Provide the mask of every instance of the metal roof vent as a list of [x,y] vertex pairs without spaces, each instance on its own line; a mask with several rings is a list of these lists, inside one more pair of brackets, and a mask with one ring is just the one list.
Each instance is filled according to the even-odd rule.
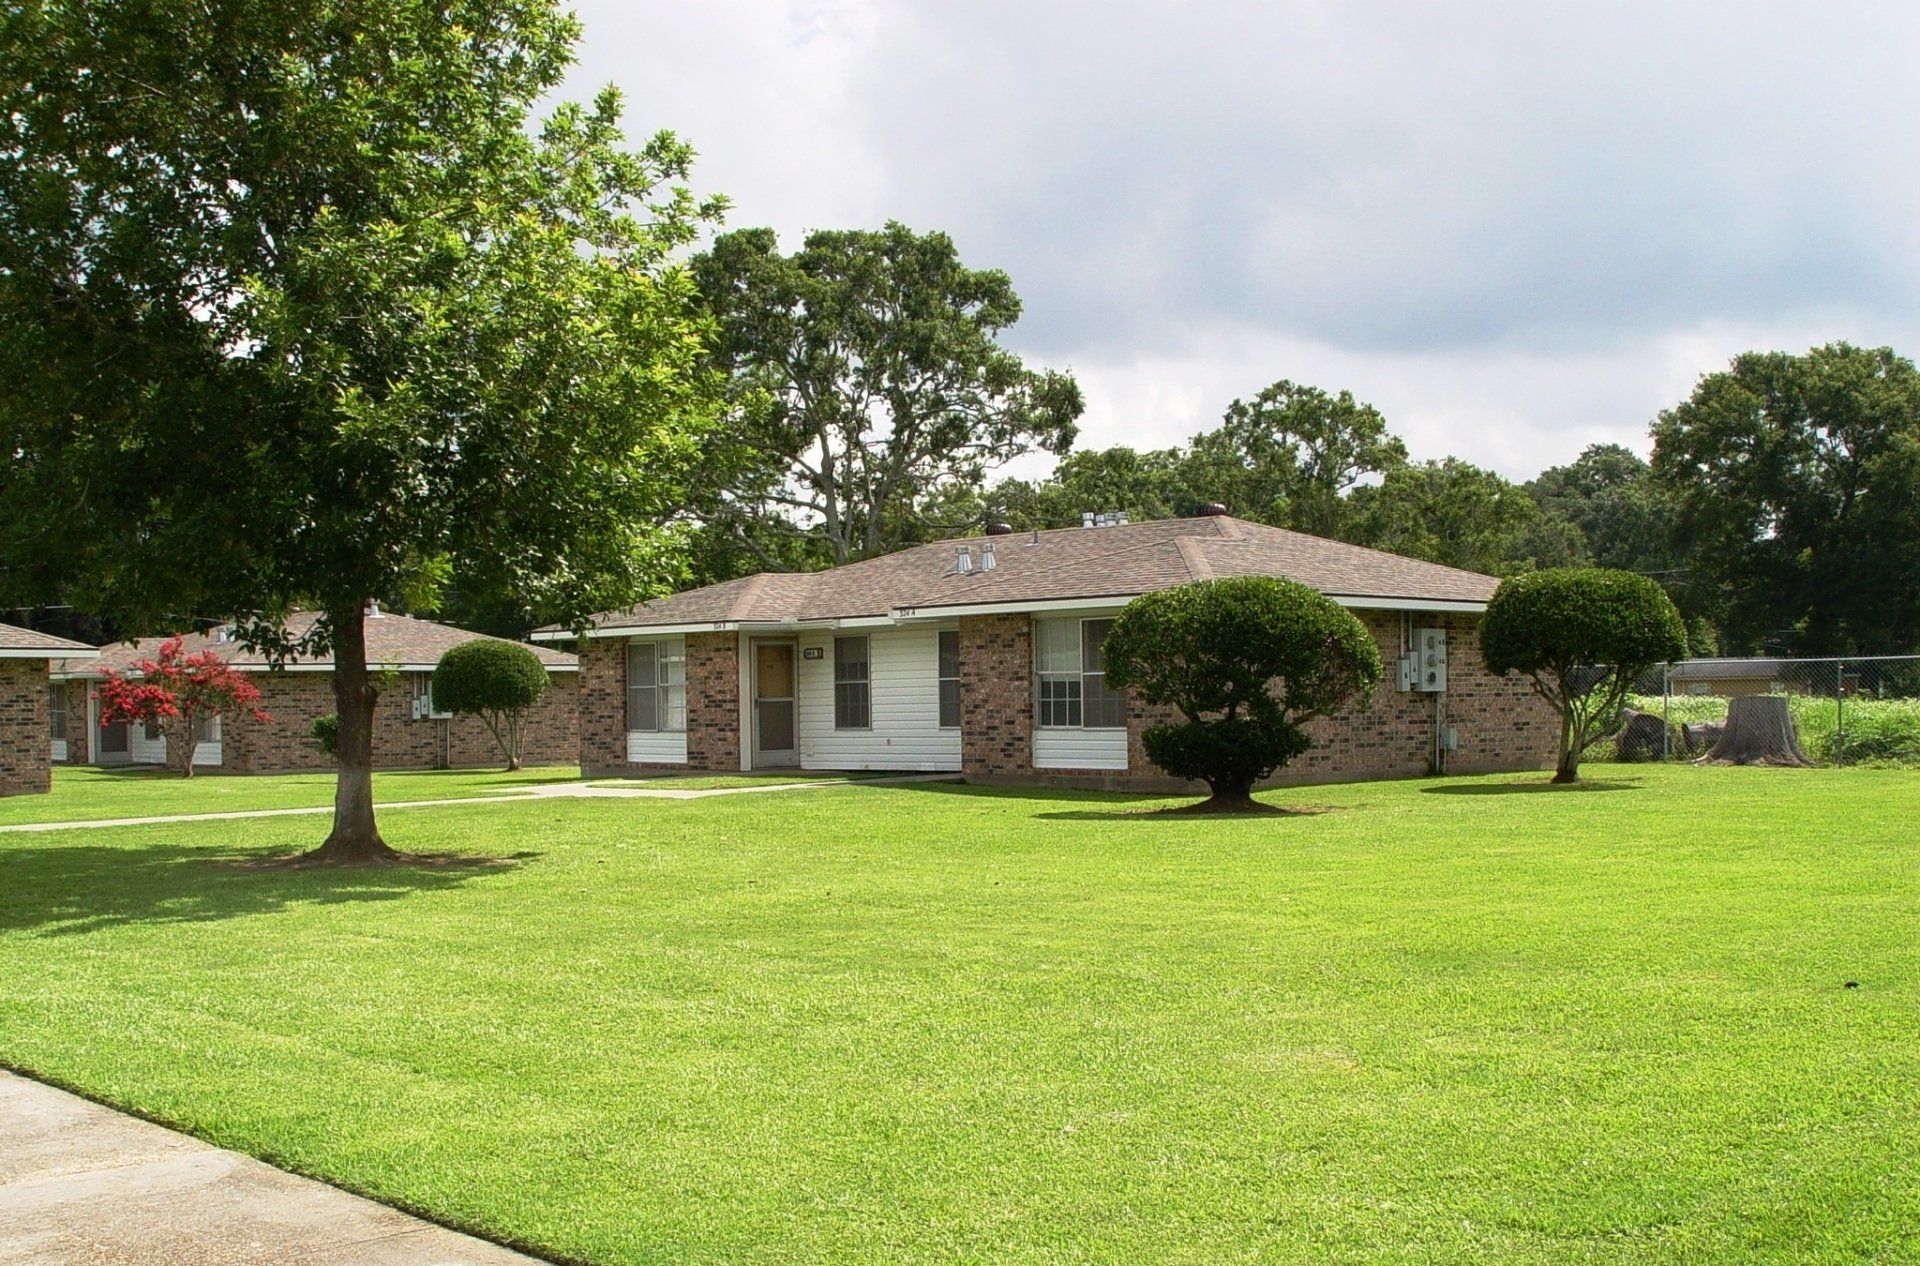
[[981,551],[980,568],[982,572],[992,571],[997,566],[994,543],[989,540],[982,543]]
[[994,521],[988,523],[985,528],[985,534],[989,537],[1012,535],[1014,529],[1010,524],[1003,521]]
[[1110,511],[1097,514],[1090,512],[1082,512],[1082,527],[1105,527],[1126,525],[1129,521],[1126,513],[1122,511]]
[[963,545],[959,547],[955,570],[956,574],[963,575],[971,574],[974,570],[974,563],[972,551],[970,546]]
[[1228,515],[1228,509],[1224,504],[1216,502],[1202,504],[1198,509],[1195,517],[1224,517]]

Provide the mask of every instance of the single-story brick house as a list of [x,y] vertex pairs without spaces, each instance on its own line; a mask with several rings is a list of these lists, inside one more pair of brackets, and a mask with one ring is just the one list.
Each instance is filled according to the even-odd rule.
[[[1489,577],[1214,514],[1210,516],[944,541],[815,573],[764,573],[598,616],[580,647],[581,763],[590,774],[799,769],[957,772],[978,783],[1027,782],[1137,789],[1179,787],[1145,758],[1140,733],[1159,718],[1104,683],[1099,643],[1125,603],[1144,592],[1205,578],[1267,574],[1307,583],[1354,610],[1379,641],[1388,672],[1369,705],[1320,721],[1313,750],[1282,772],[1285,780],[1304,781],[1533,768],[1551,764],[1558,732],[1554,716],[1520,680],[1491,677],[1480,664],[1477,629],[1497,582]],[[569,641],[569,631],[549,627],[534,640]]]
[[0,623],[0,795],[47,793],[51,784],[48,733],[61,734],[65,721],[63,702],[66,687],[51,682],[50,665],[55,659],[74,663],[99,655],[96,649],[79,642]]
[[[485,636],[455,627],[380,610],[371,607],[365,627],[369,665],[398,674],[398,680],[381,691],[373,727],[374,764],[381,768],[438,768],[490,764],[500,759],[497,745],[479,717],[446,715],[433,709],[430,686],[431,673],[446,649]],[[334,712],[331,655],[297,660],[276,671],[263,653],[248,650],[232,640],[230,627],[185,636],[187,654],[212,649],[251,677],[271,721],[212,719],[195,751],[195,767],[228,772],[265,773],[328,769],[333,763],[310,739],[313,719]],[[98,661],[55,664],[56,685],[65,686],[66,725],[54,731],[53,760],[75,764],[164,764],[169,758],[161,732],[121,722],[101,726],[93,686],[104,668],[126,671],[136,662],[156,657],[165,637],[151,637],[102,649]],[[532,713],[524,732],[527,764],[571,764],[578,755],[577,664],[574,656],[545,645],[531,648],[548,668],[550,687]],[[297,612],[288,618],[288,629],[296,634],[311,626],[317,613]]]

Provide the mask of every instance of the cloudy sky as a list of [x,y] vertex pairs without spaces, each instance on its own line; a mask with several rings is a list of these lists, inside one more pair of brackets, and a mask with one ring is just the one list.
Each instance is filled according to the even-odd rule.
[[1920,114],[1920,6],[1823,3],[1082,3],[885,0],[575,0],[586,34],[568,96],[619,83],[635,131],[670,127],[699,148],[698,186],[733,198],[730,226],[772,224],[791,245],[809,228],[876,226],[889,218],[954,235],[966,263],[1007,269],[1026,308],[1007,340],[1034,363],[1072,370],[1088,394],[1082,445],[1166,446],[1214,424],[1228,401],[1282,377],[1352,392],[1380,407],[1419,458],[1454,453],[1521,479],[1602,439],[1645,448],[1647,422],[1735,352],[1848,339],[1920,355],[1920,170],[1911,131]]

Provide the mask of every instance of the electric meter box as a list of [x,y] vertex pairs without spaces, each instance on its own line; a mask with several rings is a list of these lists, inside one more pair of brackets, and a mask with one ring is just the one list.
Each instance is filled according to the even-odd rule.
[[1447,688],[1447,631],[1438,627],[1413,630],[1413,690],[1433,693],[1444,692]]

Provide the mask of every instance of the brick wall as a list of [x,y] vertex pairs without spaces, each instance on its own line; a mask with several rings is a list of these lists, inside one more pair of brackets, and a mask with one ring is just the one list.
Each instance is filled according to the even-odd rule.
[[741,756],[741,720],[739,638],[736,633],[691,633],[686,640],[687,754],[689,768],[702,771],[739,772]]
[[[331,674],[322,672],[252,673],[270,720],[230,719],[223,724],[222,771],[264,773],[331,769],[334,763],[311,742],[311,727],[315,718],[335,711]],[[375,709],[373,746],[376,768],[426,768],[504,763],[490,732],[477,716],[457,716],[447,720],[412,718],[412,682],[405,674],[382,690]],[[527,718],[524,757],[526,765],[572,764],[579,758],[577,673],[551,673],[549,689]]]
[[1449,653],[1449,689],[1444,698],[1444,721],[1458,730],[1460,750],[1445,755],[1448,772],[1466,773],[1548,768],[1555,764],[1559,730],[1557,713],[1533,691],[1526,679],[1515,674],[1499,678],[1487,672],[1482,661],[1479,640],[1481,618],[1471,614],[1422,619],[1421,623],[1448,629]]
[[50,723],[48,693],[49,677],[46,659],[0,659],[0,795],[46,793],[50,788]]
[[625,639],[583,639],[579,648],[579,760],[583,771],[590,774],[618,772],[629,767],[626,745],[626,643]]
[[969,781],[985,782],[1035,778],[1032,768],[1032,622],[1026,614],[964,616],[959,620],[960,684],[962,723],[962,770]]

